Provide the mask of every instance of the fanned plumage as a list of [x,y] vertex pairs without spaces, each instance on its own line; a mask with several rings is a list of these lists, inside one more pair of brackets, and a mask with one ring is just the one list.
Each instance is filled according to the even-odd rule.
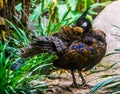
[[39,54],[47,52],[51,54],[56,53],[57,56],[58,54],[58,59],[54,60],[53,62],[54,66],[65,69],[70,69],[73,79],[73,83],[72,85],[77,87],[78,85],[76,82],[74,74],[74,70],[78,70],[78,72],[82,80],[82,84],[80,85],[84,85],[85,84],[85,80],[81,73],[81,71],[85,71],[90,69],[94,66],[100,62],[104,55],[106,51],[106,46],[107,46],[105,37],[106,37],[105,33],[103,31],[99,30],[93,30],[90,21],[84,17],[87,15],[88,10],[86,10],[83,14],[77,21],[74,27],[63,26],[58,32],[46,37],[44,36],[39,36],[35,37],[35,40],[37,41],[32,42],[29,46],[21,49],[20,52],[20,56],[23,57],[28,57],[32,56],[36,54]]

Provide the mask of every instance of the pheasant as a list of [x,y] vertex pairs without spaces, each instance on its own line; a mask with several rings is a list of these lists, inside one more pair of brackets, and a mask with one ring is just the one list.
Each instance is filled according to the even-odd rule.
[[[94,66],[99,63],[104,56],[105,54],[107,45],[106,40],[106,36],[104,32],[100,30],[94,30],[90,21],[86,18],[85,18],[88,12],[88,9],[79,17],[74,26],[69,27],[67,26],[63,26],[59,31],[59,32],[54,33],[49,36],[35,36],[34,39],[36,40],[29,44],[30,45],[24,48],[21,48],[20,53],[19,51],[20,56],[25,58],[28,57],[38,54],[45,53],[47,52],[51,54],[55,54],[59,57],[53,61],[53,64],[54,66],[59,68],[71,70],[71,73],[73,80],[72,86],[76,87],[83,86],[87,84],[81,72],[89,70]],[[74,71],[77,70],[80,77],[81,77],[82,83],[80,84],[78,84],[75,78]]]

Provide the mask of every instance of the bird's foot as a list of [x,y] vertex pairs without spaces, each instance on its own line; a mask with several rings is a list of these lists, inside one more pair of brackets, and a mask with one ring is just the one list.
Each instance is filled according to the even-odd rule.
[[82,85],[82,87],[89,88],[93,88],[93,86],[86,83],[87,84]]
[[81,83],[80,87],[87,88],[92,88],[93,86],[86,83],[82,84]]
[[78,88],[80,87],[80,85],[76,83],[77,84],[73,83],[69,86],[71,87]]
[[71,87],[78,88],[92,88],[93,86],[86,83],[78,84],[73,83],[69,86]]
[[81,84],[77,84],[76,80],[75,82],[74,80],[73,83],[72,82],[71,87],[79,88],[85,85],[87,83],[84,81],[83,80]]

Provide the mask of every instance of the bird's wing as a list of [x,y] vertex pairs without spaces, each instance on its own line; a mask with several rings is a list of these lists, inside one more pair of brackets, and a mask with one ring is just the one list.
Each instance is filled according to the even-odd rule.
[[77,58],[79,62],[79,60],[82,61],[86,62],[87,61],[95,55],[98,55],[98,53],[96,49],[97,47],[98,46],[93,43],[92,45],[89,45],[85,43],[77,41],[74,41],[70,46],[68,52],[68,54],[72,57],[70,58],[75,58],[77,61]]
[[78,66],[82,66],[84,69],[84,70],[88,70],[98,63],[100,62],[100,61],[103,57],[105,53],[106,49],[106,45],[102,42],[95,39],[93,38],[95,37],[89,37],[83,42],[77,41],[77,40],[72,43],[69,47],[69,49],[67,53],[66,52],[66,56],[70,57],[71,58],[71,62],[78,62]]
[[72,27],[72,28],[67,26],[63,26],[59,31],[60,32],[53,33],[52,36],[56,36],[63,40],[64,41],[68,42],[75,39],[75,37],[73,36],[79,35],[79,38],[83,33],[84,32],[83,29],[80,27],[76,27],[78,26]]
[[59,53],[66,51],[64,50],[68,49],[69,45],[73,42],[74,39],[80,39],[82,35],[83,31],[83,29],[79,27],[76,26],[76,27],[71,28],[67,26],[63,26],[60,30],[60,32],[53,33],[51,37],[52,41],[55,45],[58,52],[58,53],[61,52]]

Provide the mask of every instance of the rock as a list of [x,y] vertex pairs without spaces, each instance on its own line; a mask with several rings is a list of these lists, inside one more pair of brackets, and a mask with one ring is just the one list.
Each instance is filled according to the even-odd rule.
[[[119,29],[112,25],[115,25],[119,27],[120,27],[120,0],[118,0],[113,2],[112,3],[105,7],[101,13],[95,18],[93,25],[94,28],[95,26],[95,29],[99,29],[104,31],[106,34],[107,38],[107,42],[108,46],[107,49],[107,53],[115,52],[114,51],[114,49],[116,49],[120,48],[120,37],[114,36],[113,35],[113,34],[118,35],[120,35],[120,29]],[[106,58],[107,61],[105,62],[111,61],[113,62],[119,60],[120,56],[119,54],[117,55],[113,55]]]

